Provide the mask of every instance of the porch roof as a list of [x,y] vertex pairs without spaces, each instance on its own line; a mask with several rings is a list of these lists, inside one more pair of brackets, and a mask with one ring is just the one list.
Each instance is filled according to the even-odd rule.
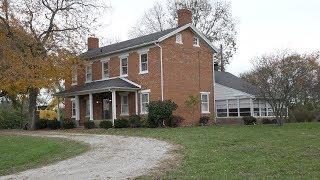
[[83,85],[79,86],[75,86],[67,90],[56,93],[54,96],[67,97],[78,95],[82,95],[92,93],[99,93],[114,90],[132,91],[141,89],[141,86],[125,78],[116,77],[118,78],[113,78],[105,80],[94,81],[90,83],[87,83]]

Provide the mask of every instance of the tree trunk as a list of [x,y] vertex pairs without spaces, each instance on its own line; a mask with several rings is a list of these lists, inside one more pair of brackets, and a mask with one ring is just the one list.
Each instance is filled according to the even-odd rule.
[[37,108],[36,104],[38,92],[37,89],[31,88],[29,91],[29,100],[28,104],[29,110],[29,129],[32,130],[36,130],[37,117],[36,112]]

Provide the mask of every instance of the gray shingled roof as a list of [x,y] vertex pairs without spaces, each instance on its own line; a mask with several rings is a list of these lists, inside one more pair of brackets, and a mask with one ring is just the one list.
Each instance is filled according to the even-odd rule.
[[215,82],[224,86],[238,90],[252,95],[259,96],[259,89],[255,86],[244,80],[228,72],[216,71],[215,72]]
[[161,31],[147,35],[124,41],[106,46],[103,47],[90,50],[82,54],[81,57],[88,59],[100,56],[108,55],[124,50],[132,49],[138,46],[150,45],[151,44],[158,40],[160,38],[178,29],[178,27],[170,29],[162,31]]
[[113,78],[115,79],[111,79],[100,81],[96,81],[91,83],[87,83],[81,86],[76,86],[69,89],[55,94],[55,96],[72,96],[81,93],[83,93],[88,92],[86,93],[93,92],[99,90],[117,89],[139,89],[141,88],[137,86],[124,80],[121,78]]

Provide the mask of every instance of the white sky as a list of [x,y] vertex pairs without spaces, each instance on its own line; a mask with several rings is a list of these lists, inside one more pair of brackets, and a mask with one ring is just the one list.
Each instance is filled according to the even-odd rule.
[[[277,50],[286,49],[296,50],[300,52],[311,52],[319,49],[320,37],[320,23],[318,22],[320,18],[320,0],[229,0],[232,5],[232,12],[234,16],[238,21],[238,35],[237,39],[238,49],[227,70],[228,71],[237,75],[242,72],[250,70],[251,66],[251,60],[255,57]],[[124,40],[128,39],[128,32],[135,23],[143,14],[146,9],[152,7],[153,3],[158,1],[165,2],[165,0],[109,0],[112,6],[112,11],[101,17],[101,21],[106,25],[99,30],[97,36],[114,39]]]

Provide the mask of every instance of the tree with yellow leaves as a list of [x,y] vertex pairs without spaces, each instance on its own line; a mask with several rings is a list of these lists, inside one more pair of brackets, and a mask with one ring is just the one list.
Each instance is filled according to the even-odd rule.
[[35,129],[36,119],[36,106],[39,89],[44,88],[51,88],[67,77],[70,77],[71,68],[73,64],[77,64],[82,62],[77,55],[82,50],[85,37],[90,32],[91,28],[97,25],[97,18],[99,14],[106,7],[98,5],[96,1],[86,0],[17,0],[13,1],[7,0],[0,0],[0,11],[0,92],[12,96],[20,94],[26,94],[28,98],[28,109],[30,121],[29,125],[30,129]]

